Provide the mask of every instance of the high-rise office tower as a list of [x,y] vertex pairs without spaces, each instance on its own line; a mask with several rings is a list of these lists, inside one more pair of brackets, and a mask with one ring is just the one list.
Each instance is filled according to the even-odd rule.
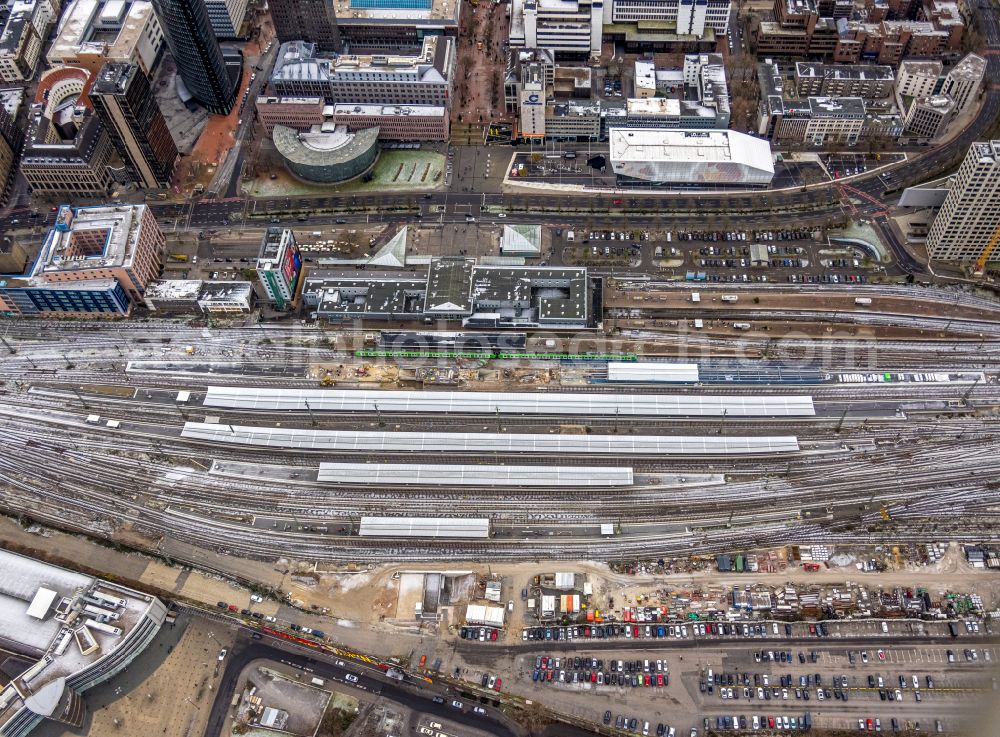
[[125,62],[108,62],[101,69],[89,95],[95,110],[107,130],[116,149],[137,183],[146,188],[169,187],[178,152],[145,74],[136,64]]
[[321,52],[339,52],[342,45],[332,0],[270,0],[269,5],[277,36],[281,43],[300,40],[315,43]]
[[232,76],[212,28],[204,0],[153,0],[167,39],[168,45],[184,85],[196,101],[213,113],[226,114],[231,110],[235,102],[239,77]]
[[987,250],[986,257],[1000,253],[997,243],[1000,236],[1000,139],[987,142],[976,142],[972,144],[963,162],[951,179],[948,194],[929,231],[927,241],[928,255],[934,260],[979,260]]

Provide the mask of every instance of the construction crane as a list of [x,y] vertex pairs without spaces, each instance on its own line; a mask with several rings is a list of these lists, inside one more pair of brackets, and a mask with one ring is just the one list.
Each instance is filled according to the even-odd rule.
[[976,262],[975,272],[983,272],[987,263],[1000,243],[1000,225],[998,225]]
[[850,209],[853,216],[857,216],[857,210],[847,193],[849,193],[878,207],[880,210],[872,215],[873,219],[888,216],[888,207],[875,197],[868,193],[843,183],[837,183],[836,187],[842,199]]

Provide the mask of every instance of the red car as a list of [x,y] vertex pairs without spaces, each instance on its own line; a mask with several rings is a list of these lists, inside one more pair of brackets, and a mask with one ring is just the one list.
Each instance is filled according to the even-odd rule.
[[868,718],[866,722],[867,730],[869,731],[873,731],[874,729],[874,724],[872,719]]
[[554,671],[550,670],[548,670],[546,676],[546,680],[548,681],[552,681]]
[[816,634],[816,628],[815,624],[810,624],[809,627],[809,633],[812,634]]
[[589,638],[591,635],[591,630],[590,626],[584,626],[584,636]]
[[656,682],[657,680],[656,684],[659,688],[664,686],[664,678],[662,673],[658,673],[657,675]]
[[773,729],[775,726],[775,719],[773,716],[769,716],[768,719],[768,727]]
[[639,636],[639,627],[635,624],[632,629],[632,634],[633,638],[638,638]]
[[597,675],[596,671],[592,671],[590,675],[592,683],[596,683],[597,679]]
[[617,206],[622,204],[622,200],[620,199],[614,199],[612,204]]
[[497,677],[495,682],[494,689],[495,691],[499,692],[501,689],[502,681],[500,677]]
[[498,634],[497,630],[491,630],[490,635],[490,639],[495,642],[498,638]]
[[237,612],[239,611],[239,607],[235,605],[229,605],[228,607],[228,611],[233,612]]
[[648,687],[649,686],[651,685],[651,677],[648,673],[644,677],[644,685]]

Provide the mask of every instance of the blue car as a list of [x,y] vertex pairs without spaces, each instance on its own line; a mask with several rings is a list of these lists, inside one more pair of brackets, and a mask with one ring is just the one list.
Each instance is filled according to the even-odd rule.
[[664,637],[664,629],[662,626],[658,626],[660,627],[657,627],[657,636],[661,638]]

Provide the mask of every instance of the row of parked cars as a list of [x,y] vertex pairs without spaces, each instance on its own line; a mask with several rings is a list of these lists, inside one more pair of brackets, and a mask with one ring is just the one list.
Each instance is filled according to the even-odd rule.
[[[618,715],[615,719],[615,729],[624,730],[641,733],[643,736],[651,734],[651,726],[649,722],[645,721],[640,724],[639,719],[623,715]],[[656,737],[676,737],[677,733],[675,728],[659,722],[655,730]],[[610,710],[604,713],[603,722],[606,726],[611,724],[612,714]],[[697,737],[697,729],[691,728],[690,737]]]
[[[812,727],[811,715],[807,713],[801,716],[755,715],[748,717],[743,715],[735,716],[719,716],[715,718],[715,729],[720,730],[728,730],[745,731],[749,729],[756,730],[809,731]],[[711,725],[711,718],[705,717],[705,730],[709,729]]]
[[547,656],[536,656],[532,678],[533,682],[547,683],[551,682],[575,684],[586,683],[615,686],[648,687],[662,688],[669,685],[669,669],[666,660],[609,660],[607,664],[600,658],[578,657],[555,658]]
[[[618,637],[631,638],[669,638],[682,639],[694,636],[741,636],[748,637],[767,635],[767,625],[712,622],[692,622],[680,624],[635,624],[631,623],[575,626],[567,627],[537,627],[525,628],[522,632],[522,640],[541,640],[548,641],[614,638]],[[772,623],[774,636],[779,633],[778,623]],[[787,624],[785,633],[791,635],[791,625]]]
[[462,639],[484,641],[497,641],[499,636],[499,632],[496,628],[480,627],[461,627],[459,634]]
[[[238,613],[244,617],[272,623],[277,623],[277,619],[273,616],[264,614],[247,608],[241,608],[237,605],[228,603],[220,600],[217,604],[217,608],[234,613]],[[325,638],[325,633],[320,630],[300,625],[293,623],[289,623],[288,629],[315,637],[321,639]],[[258,602],[262,602],[263,598],[257,595],[252,595],[251,600]]]

